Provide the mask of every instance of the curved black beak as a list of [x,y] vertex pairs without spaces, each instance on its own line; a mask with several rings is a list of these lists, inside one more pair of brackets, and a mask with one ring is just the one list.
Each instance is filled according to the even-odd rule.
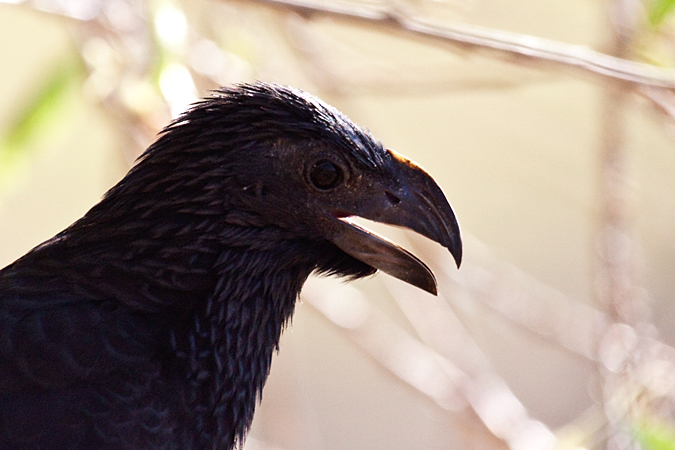
[[[459,226],[452,209],[441,189],[429,174],[409,160],[391,152],[394,159],[393,164],[396,176],[374,187],[368,198],[359,204],[353,214],[371,220],[410,229],[448,248],[459,268],[462,257],[462,245]],[[334,225],[331,241],[349,255],[373,267],[433,294],[437,294],[436,280],[432,272],[422,261],[406,250],[394,243],[344,218],[337,218],[338,225]]]

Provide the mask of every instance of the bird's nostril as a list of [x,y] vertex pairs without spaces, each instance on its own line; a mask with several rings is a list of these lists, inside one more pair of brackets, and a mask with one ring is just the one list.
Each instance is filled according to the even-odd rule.
[[393,205],[396,205],[401,202],[400,201],[399,197],[398,197],[390,192],[386,191],[385,190],[385,194],[388,199]]

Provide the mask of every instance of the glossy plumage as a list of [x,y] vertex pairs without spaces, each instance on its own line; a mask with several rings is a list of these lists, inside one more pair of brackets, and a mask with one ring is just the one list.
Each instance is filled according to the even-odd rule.
[[0,449],[230,449],[244,440],[283,328],[292,315],[296,298],[307,276],[314,271],[356,279],[381,270],[435,293],[433,275],[421,262],[401,248],[341,219],[352,214],[410,228],[450,248],[459,264],[462,246],[453,212],[435,182],[417,166],[390,151],[334,109],[302,91],[259,83],[224,89],[196,105],[165,130],[122,181],[80,220],[0,272]]

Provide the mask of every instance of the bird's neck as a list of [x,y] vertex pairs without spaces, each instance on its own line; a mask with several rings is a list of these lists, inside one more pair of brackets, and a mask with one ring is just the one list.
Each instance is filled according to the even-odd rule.
[[299,258],[293,263],[294,255],[283,240],[272,250],[253,250],[239,251],[230,249],[221,254],[214,268],[217,281],[213,294],[195,309],[184,329],[174,330],[171,339],[179,370],[177,376],[186,386],[185,407],[195,421],[195,428],[205,434],[203,443],[217,441],[226,448],[230,448],[242,439],[251,424],[254,409],[270,369],[271,360],[284,326],[291,317],[299,291],[313,267]]

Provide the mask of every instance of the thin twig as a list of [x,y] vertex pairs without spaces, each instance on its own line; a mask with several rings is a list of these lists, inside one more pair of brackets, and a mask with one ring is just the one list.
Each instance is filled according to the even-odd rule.
[[322,15],[370,24],[392,30],[407,32],[422,37],[452,44],[497,52],[503,56],[522,58],[580,70],[607,78],[623,81],[639,85],[672,89],[675,88],[675,70],[663,68],[620,58],[596,51],[584,46],[563,43],[533,36],[463,24],[437,24],[425,19],[413,17],[404,12],[391,7],[367,8],[356,5],[348,5],[332,2],[320,2],[297,0],[252,0],[265,5],[292,11],[307,17]]

